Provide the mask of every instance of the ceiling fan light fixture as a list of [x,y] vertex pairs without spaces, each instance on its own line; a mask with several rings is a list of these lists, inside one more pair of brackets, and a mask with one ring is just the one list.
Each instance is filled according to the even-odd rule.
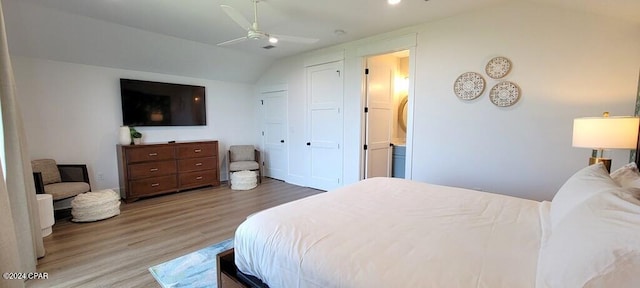
[[396,5],[400,3],[402,1],[400,0],[387,0],[388,4],[392,5]]
[[276,46],[272,45],[281,42],[279,41],[307,44],[311,44],[316,43],[320,39],[293,36],[272,34],[259,30],[258,19],[258,14],[257,3],[263,0],[252,0],[254,8],[253,19],[253,23],[248,20],[233,7],[226,5],[220,5],[221,9],[235,22],[247,32],[246,36],[216,44],[219,46],[225,46],[248,40],[262,40],[260,41],[268,40],[270,44],[266,47],[272,48]]

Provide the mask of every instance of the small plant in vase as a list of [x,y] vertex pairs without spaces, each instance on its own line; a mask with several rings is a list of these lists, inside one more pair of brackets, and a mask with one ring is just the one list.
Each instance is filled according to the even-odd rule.
[[137,145],[141,144],[141,142],[142,134],[139,132],[133,127],[129,127],[132,141],[132,143],[130,144]]

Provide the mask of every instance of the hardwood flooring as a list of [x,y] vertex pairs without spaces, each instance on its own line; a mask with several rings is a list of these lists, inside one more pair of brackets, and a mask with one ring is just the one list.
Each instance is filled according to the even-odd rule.
[[147,269],[152,266],[186,254],[232,237],[236,228],[248,215],[264,209],[322,192],[314,189],[296,186],[272,179],[265,178],[257,188],[245,191],[234,191],[225,186],[195,190],[150,198],[127,204],[122,202],[120,215],[109,219],[90,223],[73,223],[70,219],[56,220],[52,234],[44,238],[44,245],[47,252],[45,257],[38,260],[37,272],[48,272],[49,279],[43,280],[31,280],[26,282],[26,287],[160,287]]

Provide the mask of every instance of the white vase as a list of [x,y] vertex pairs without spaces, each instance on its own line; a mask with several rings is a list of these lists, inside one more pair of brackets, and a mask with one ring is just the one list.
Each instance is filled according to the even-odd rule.
[[131,142],[131,134],[130,130],[128,126],[122,126],[120,127],[119,138],[119,143],[122,145],[129,145]]

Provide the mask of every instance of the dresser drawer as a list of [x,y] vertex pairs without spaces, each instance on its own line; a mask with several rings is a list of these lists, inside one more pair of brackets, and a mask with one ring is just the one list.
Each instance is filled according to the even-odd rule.
[[208,157],[217,155],[217,142],[213,143],[209,142],[210,143],[188,143],[180,144],[177,149],[177,158],[187,158]]
[[130,181],[129,186],[130,190],[129,191],[130,196],[134,197],[139,196],[145,196],[162,193],[170,191],[176,191],[177,187],[177,179],[175,175],[171,175],[167,176],[163,176]]
[[166,160],[164,161],[150,162],[133,164],[129,165],[129,179],[134,180],[144,178],[169,175],[174,174],[177,172],[176,166],[176,162],[173,160]]
[[182,173],[178,176],[181,189],[188,189],[188,188],[204,186],[208,185],[212,185],[216,186],[219,183],[217,175],[217,170],[205,170],[201,171]]
[[178,160],[178,172],[185,172],[205,170],[217,169],[217,157],[206,157],[202,158],[194,158],[182,159]]
[[149,161],[170,160],[175,158],[175,150],[173,146],[167,145],[150,145],[144,147],[128,149],[126,155],[128,163],[140,162]]

